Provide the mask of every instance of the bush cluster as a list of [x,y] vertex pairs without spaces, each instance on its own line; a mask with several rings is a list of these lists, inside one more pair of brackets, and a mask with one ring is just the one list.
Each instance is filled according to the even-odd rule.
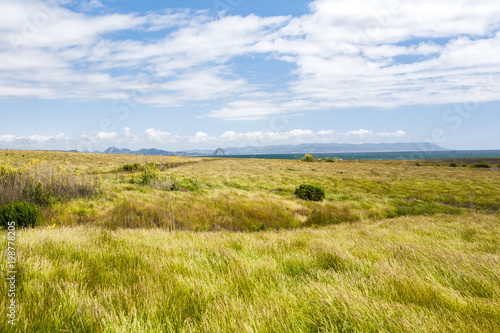
[[267,227],[265,223],[263,223],[259,225],[252,225],[251,227],[251,231],[256,232],[262,231],[266,231],[267,229]]
[[472,168],[491,168],[491,165],[490,165],[486,163],[476,163],[471,165]]
[[141,178],[140,184],[143,185],[151,185],[157,181],[159,177],[159,173],[157,167],[154,163],[147,163],[145,167],[143,173],[142,173],[140,178]]
[[316,161],[316,159],[313,155],[309,154],[305,154],[301,159],[301,161],[306,162],[312,162]]
[[130,181],[131,184],[137,183],[143,186],[148,186],[153,188],[166,190],[173,191],[179,191],[183,189],[176,183],[175,179],[167,179],[163,176],[160,175],[159,169],[159,163],[152,162],[147,164],[143,167],[143,171],[139,178],[137,182],[133,177]]
[[122,168],[123,171],[133,172],[136,171],[141,170],[141,168],[140,164],[136,163],[132,164],[125,164]]
[[16,221],[16,227],[22,228],[23,227],[29,227],[33,228],[39,224],[41,219],[39,211],[37,207],[33,205],[28,204],[26,201],[21,202],[11,203],[0,207],[0,227],[7,228],[9,222]]
[[325,194],[323,189],[319,187],[312,185],[301,184],[295,191],[295,195],[299,198],[303,200],[316,201],[321,201],[325,198]]

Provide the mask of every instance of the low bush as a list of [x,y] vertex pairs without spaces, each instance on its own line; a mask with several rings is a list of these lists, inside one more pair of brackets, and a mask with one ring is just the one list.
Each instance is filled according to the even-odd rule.
[[316,159],[313,155],[309,154],[305,154],[301,159],[301,161],[306,162],[312,162],[316,161]]
[[26,202],[18,202],[12,203],[0,207],[0,227],[7,228],[9,222],[16,222],[16,228],[29,227],[34,227],[38,225],[41,219],[39,209],[35,206],[31,205]]
[[491,168],[491,165],[490,165],[486,163],[476,163],[471,165],[472,168]]
[[157,168],[155,164],[148,163],[145,167],[143,172],[140,178],[141,178],[140,183],[142,185],[150,185],[154,183],[159,177],[159,173]]
[[453,167],[458,167],[459,165],[455,163],[452,163],[448,166]]
[[123,171],[126,171],[131,172],[138,171],[142,169],[140,165],[141,164],[135,163],[133,164],[125,164],[122,168]]
[[312,185],[301,184],[295,191],[295,195],[301,199],[304,200],[317,201],[321,201],[325,198],[325,194],[323,189],[319,187]]
[[263,223],[259,225],[253,225],[252,224],[251,229],[253,232],[266,231],[267,229],[267,227],[265,223]]
[[158,168],[158,164],[152,163],[148,163],[144,168],[143,172],[140,176],[138,182],[133,177],[130,181],[130,183],[137,183],[144,186],[148,186],[153,188],[172,191],[178,191],[185,190],[177,184],[176,178],[167,179],[163,176],[160,175]]

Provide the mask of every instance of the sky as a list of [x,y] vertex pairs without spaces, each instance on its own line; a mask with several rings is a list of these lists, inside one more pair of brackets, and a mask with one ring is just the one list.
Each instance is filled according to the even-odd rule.
[[111,146],[133,149],[148,148],[179,150],[308,143],[328,143],[430,142],[449,149],[500,149],[500,2],[496,0],[316,0],[312,1],[210,0],[143,1],[120,0],[0,0],[0,149],[49,149],[101,151]]

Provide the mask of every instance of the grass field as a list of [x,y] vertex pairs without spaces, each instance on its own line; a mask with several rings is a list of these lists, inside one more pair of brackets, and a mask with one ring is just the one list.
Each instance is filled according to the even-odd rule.
[[[4,178],[0,201],[5,203],[14,198],[26,200],[39,208],[43,220],[39,227],[17,231],[18,266],[18,322],[15,330],[2,319],[0,331],[37,332],[268,332],[379,332],[500,332],[500,172],[498,168],[480,169],[439,163],[407,161],[352,161],[307,163],[298,161],[163,157],[42,152],[0,151],[0,173]],[[295,188],[304,183],[323,187],[327,196],[323,202],[302,201],[294,195]],[[2,236],[2,274],[6,274],[7,238]],[[36,181],[42,184],[38,192],[24,190]],[[3,297],[1,315],[6,318],[7,297]],[[7,295],[7,284],[1,284],[0,294]]]

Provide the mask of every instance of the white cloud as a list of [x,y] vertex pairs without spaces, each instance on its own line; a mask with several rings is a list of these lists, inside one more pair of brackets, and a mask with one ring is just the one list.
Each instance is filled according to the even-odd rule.
[[95,137],[98,140],[107,140],[114,139],[118,137],[118,134],[114,132],[105,132],[101,131],[96,134]]
[[282,110],[279,106],[269,102],[257,100],[240,100],[227,103],[227,105],[218,110],[214,110],[205,115],[206,117],[221,118],[229,120],[254,120],[267,118],[271,115],[279,114]]
[[[416,0],[412,1],[362,0],[317,0],[310,3],[311,13],[298,17],[275,16],[271,17],[225,15],[219,18],[210,17],[208,12],[183,9],[152,12],[143,15],[108,13],[103,9],[98,15],[93,15],[72,11],[53,2],[4,0],[0,5],[0,99],[17,100],[25,98],[87,100],[127,98],[133,92],[140,92],[139,102],[161,107],[195,105],[201,102],[210,103],[212,111],[203,116],[228,120],[254,120],[321,109],[325,110],[354,107],[390,108],[407,105],[457,103],[468,101],[481,103],[500,100],[500,2],[496,0]],[[249,74],[236,68],[237,57],[261,56],[286,62],[293,66],[286,83],[270,85],[250,79]],[[91,0],[80,4],[84,10],[102,9],[102,2]],[[145,37],[138,40],[115,37],[132,30]],[[144,77],[149,77],[149,84],[144,84]]]
[[357,136],[361,138],[385,137],[402,137],[406,135],[405,131],[399,130],[398,130],[394,132],[387,132],[375,133],[371,130],[364,129],[360,129],[358,130],[353,130],[343,133],[344,136]]
[[201,130],[190,136],[183,136],[153,128],[150,128],[139,134],[134,134],[131,128],[125,127],[120,135],[115,132],[98,132],[94,134],[84,134],[77,138],[68,137],[62,133],[54,136],[33,135],[28,137],[9,135],[0,135],[0,148],[17,149],[62,149],[67,150],[76,149],[81,151],[86,150],[92,151],[97,150],[103,150],[111,146],[133,149],[148,148],[155,148],[167,150],[192,149],[198,148],[205,149],[213,149],[217,147],[223,147],[234,146],[238,147],[283,144],[349,142],[357,142],[358,138],[368,138],[372,139],[400,138],[406,135],[404,131],[375,133],[371,130],[363,129],[341,132],[330,129],[326,130],[314,131],[307,129],[296,129],[281,132],[268,130],[244,132],[227,131],[219,135],[211,135]]
[[166,132],[152,128],[145,130],[145,135],[147,140],[150,141],[162,144],[173,143],[178,143],[180,138],[180,137],[174,134],[167,132]]
[[68,144],[72,139],[68,137],[62,133],[52,136],[36,135],[26,136],[0,135],[0,148],[19,149],[44,149],[48,146],[55,147],[52,149],[71,149]]
[[17,138],[13,135],[0,135],[0,142],[6,143],[10,143],[15,141],[16,139]]
[[94,9],[104,8],[104,5],[98,0],[91,0],[87,1],[83,1],[80,6],[80,9],[86,12],[96,10]]
[[201,131],[199,131],[192,137],[188,138],[188,142],[196,144],[197,143],[205,143],[214,142],[215,140],[215,138],[210,136],[206,133]]
[[346,135],[352,135],[362,137],[368,136],[372,136],[373,135],[373,131],[364,129],[358,129],[360,130],[355,130],[346,132]]
[[[462,102],[469,100],[484,102],[500,99],[500,90],[492,91],[478,99],[477,90],[481,83],[493,88],[500,84],[500,60],[492,54],[499,51],[500,41],[497,31],[500,26],[500,2],[491,0],[473,1],[442,1],[418,0],[409,2],[383,1],[317,0],[312,5],[313,13],[293,20],[283,31],[283,35],[276,43],[278,51],[288,56],[287,60],[296,63],[298,79],[292,83],[292,94],[301,98],[318,100],[322,108],[341,108],[353,106],[361,106],[382,108],[416,104],[438,104]],[[450,39],[443,46],[432,42],[434,38]],[[410,56],[405,63],[397,60],[398,56]]]
[[405,131],[399,130],[395,132],[388,132],[376,133],[376,136],[385,137],[402,137],[406,135]]

